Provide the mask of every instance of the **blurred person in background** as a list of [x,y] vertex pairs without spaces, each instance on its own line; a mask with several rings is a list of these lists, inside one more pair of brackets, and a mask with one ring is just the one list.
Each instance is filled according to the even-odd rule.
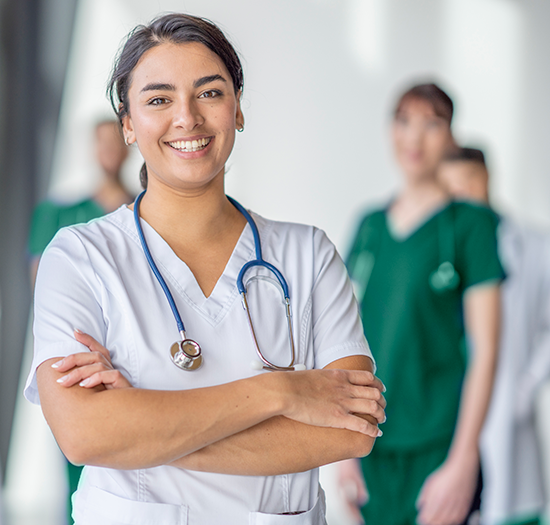
[[[484,487],[482,497],[482,518],[484,525],[516,524],[538,525],[546,505],[541,457],[535,422],[535,402],[538,389],[550,376],[550,236],[521,226],[508,217],[501,217],[498,232],[499,250],[507,277],[502,289],[502,317],[499,360],[493,396],[481,440],[481,455],[484,477]],[[462,148],[447,154],[438,171],[438,178],[454,198],[489,205],[489,176],[483,152],[479,149]]]
[[[49,200],[44,201],[35,208],[32,219],[29,240],[29,249],[31,257],[31,280],[34,284],[40,258],[46,247],[62,227],[83,223],[102,216],[113,211],[122,205],[132,202],[132,198],[121,183],[121,169],[128,155],[128,148],[125,144],[118,123],[114,120],[101,120],[95,126],[95,140],[94,147],[96,160],[101,170],[101,180],[98,188],[93,196],[73,204],[62,204]],[[67,461],[68,505],[68,523],[73,523],[71,516],[72,511],[71,496],[76,491],[82,470],[82,466],[77,466]]]
[[[496,234],[497,218],[490,210],[476,205],[454,202],[437,180],[437,169],[446,152],[455,147],[451,129],[453,103],[446,93],[434,84],[422,84],[409,89],[398,101],[391,126],[395,156],[404,178],[403,189],[385,208],[369,212],[360,224],[348,260],[348,269],[355,285],[367,339],[377,362],[377,372],[387,388],[388,406],[384,434],[369,457],[341,464],[340,481],[352,509],[366,502],[362,474],[369,492],[368,502],[360,511],[368,525],[454,525],[471,522],[469,516],[479,516],[479,497],[481,486],[478,443],[491,395],[498,346],[500,287],[504,274],[497,255]],[[468,336],[470,352],[465,347],[465,332]]]
[[121,169],[128,155],[128,148],[125,144],[117,122],[113,120],[101,120],[95,126],[95,141],[94,145],[95,157],[101,170],[101,180],[97,190],[93,196],[73,204],[59,203],[52,200],[46,200],[40,203],[35,209],[32,218],[29,241],[29,249],[31,257],[31,277],[34,284],[39,261],[44,250],[60,228],[74,224],[83,223],[102,216],[113,211],[123,204],[128,204],[133,200],[121,182]]

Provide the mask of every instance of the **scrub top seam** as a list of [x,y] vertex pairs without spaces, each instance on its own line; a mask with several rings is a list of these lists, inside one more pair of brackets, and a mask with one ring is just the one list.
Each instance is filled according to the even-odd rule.
[[[97,301],[98,292],[100,295],[107,294],[112,297],[117,309],[122,313],[124,324],[127,328],[127,333],[132,342],[133,351],[130,351],[128,342],[125,349],[127,354],[131,361],[132,366],[131,377],[135,379],[139,384],[139,376],[138,372],[139,368],[137,360],[137,352],[134,352],[136,347],[131,328],[128,324],[130,316],[128,311],[120,297],[114,292],[100,276],[96,270],[85,244],[77,231],[71,230],[77,238],[82,246],[87,258],[89,266],[98,284],[99,290],[90,289],[94,296],[102,313],[104,329],[105,329],[104,338],[106,344],[108,335],[110,322],[108,324],[106,320],[106,313],[104,307],[104,303],[109,304],[109,301]],[[80,271],[70,258],[66,258],[75,267],[86,283],[86,278]]]
[[[312,331],[307,329],[311,325],[312,303],[312,296],[311,293],[302,313],[302,321],[300,329],[300,346],[298,350],[299,356],[302,359],[298,362],[305,362],[305,354],[307,347],[309,336]],[[314,356],[315,358],[315,351]],[[315,361],[314,364],[315,367]]]

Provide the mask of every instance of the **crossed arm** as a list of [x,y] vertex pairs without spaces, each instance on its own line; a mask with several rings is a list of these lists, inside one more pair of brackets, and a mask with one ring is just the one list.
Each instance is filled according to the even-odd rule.
[[[58,359],[47,360],[37,370],[38,387],[45,416],[61,448],[70,460],[76,463],[123,469],[144,468],[168,464],[186,469],[248,475],[268,475],[304,471],[336,460],[368,455],[378,433],[377,423],[383,422],[385,401],[381,393],[383,386],[373,375],[371,360],[363,356],[348,357],[332,364],[341,369],[270,373],[213,387],[182,391],[155,391],[131,388],[118,371],[112,369],[107,350],[89,336],[76,333],[76,338],[93,352],[70,356],[53,368]],[[86,378],[90,380],[83,387],[78,385]],[[66,376],[61,385],[56,381]]]

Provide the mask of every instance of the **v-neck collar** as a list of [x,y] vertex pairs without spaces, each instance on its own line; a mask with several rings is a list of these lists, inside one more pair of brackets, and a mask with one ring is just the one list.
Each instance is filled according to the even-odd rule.
[[[151,254],[162,275],[167,282],[173,294],[177,293],[185,302],[213,325],[218,324],[239,294],[236,283],[239,272],[243,265],[254,257],[255,251],[254,239],[250,225],[246,224],[223,271],[210,295],[206,297],[190,269],[184,261],[179,258],[168,244],[153,227],[148,224],[145,220],[140,218],[142,229]],[[138,244],[141,253],[142,249],[137,233],[133,213],[128,207],[122,206],[119,224],[134,240]],[[267,235],[269,222],[255,214],[251,213],[260,233],[262,239]]]
[[438,206],[424,217],[415,225],[405,233],[396,232],[395,227],[394,229],[389,211],[391,201],[384,210],[384,219],[386,228],[390,237],[394,242],[401,243],[405,242],[412,238],[420,231],[435,219],[451,207],[454,201],[450,200]]

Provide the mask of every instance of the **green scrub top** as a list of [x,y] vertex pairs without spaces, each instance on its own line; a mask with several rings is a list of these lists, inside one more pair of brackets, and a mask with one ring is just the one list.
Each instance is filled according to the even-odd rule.
[[32,256],[40,256],[60,228],[80,223],[85,223],[91,220],[105,215],[106,211],[93,200],[87,199],[71,205],[63,205],[55,203],[51,201],[44,201],[37,206],[33,213],[29,238],[29,251]]
[[[498,258],[496,236],[497,216],[487,208],[464,203],[451,202],[432,216],[408,236],[400,238],[392,234],[385,209],[369,213],[361,223],[347,262],[348,269],[355,286],[367,339],[377,363],[377,374],[387,387],[387,421],[383,426],[384,435],[377,443],[377,449],[398,450],[412,450],[450,442],[454,431],[467,359],[462,308],[463,294],[469,287],[490,282],[498,284],[505,276]],[[449,261],[453,263],[456,274],[452,270]]]

